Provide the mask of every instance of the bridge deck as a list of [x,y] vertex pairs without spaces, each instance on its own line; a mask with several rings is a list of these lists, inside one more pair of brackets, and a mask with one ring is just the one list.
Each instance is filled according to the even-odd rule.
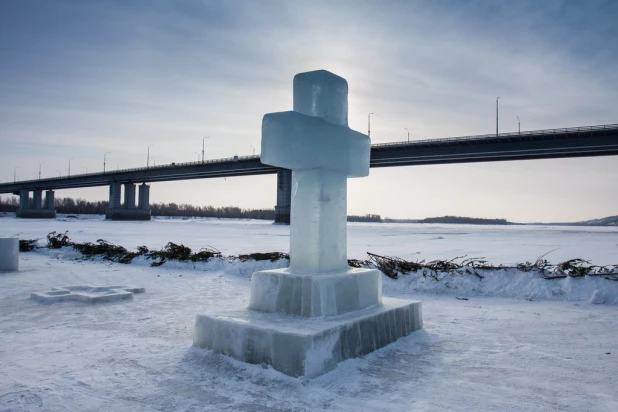
[[[618,124],[558,129],[551,129],[494,135],[471,136],[426,140],[377,144],[372,145],[370,167],[385,167],[478,162],[618,155]],[[0,184],[0,193],[18,193],[20,189],[39,189],[43,190],[101,186],[116,182],[147,183],[180,180],[269,174],[277,173],[278,168],[262,164],[259,156],[234,157],[201,162],[175,163],[150,167],[127,169],[54,178],[6,183]]]

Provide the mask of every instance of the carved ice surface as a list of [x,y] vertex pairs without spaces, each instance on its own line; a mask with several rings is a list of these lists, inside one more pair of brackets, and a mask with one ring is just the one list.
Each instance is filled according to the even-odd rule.
[[290,268],[255,272],[252,277],[249,309],[197,315],[195,324],[194,345],[208,348],[250,363],[268,363],[281,372],[294,376],[316,376],[332,368],[341,360],[365,354],[382,347],[422,327],[421,303],[391,299],[382,299],[381,273],[374,269],[351,269],[347,263],[347,178],[368,176],[371,150],[369,137],[348,128],[347,82],[343,78],[323,70],[297,74],[294,79],[294,111],[266,114],[262,123],[262,163],[292,170],[292,189],[290,229]]
[[333,317],[321,318],[302,318],[276,313],[267,313],[246,309],[228,310],[197,315],[193,342],[194,346],[212,349],[215,353],[221,353],[254,364],[268,363],[275,369],[288,375],[312,377],[317,376],[335,367],[337,363],[349,358],[361,356],[383,347],[412,332],[422,328],[422,312],[421,303],[385,297],[383,304]]
[[347,81],[343,78],[325,70],[319,70],[310,72],[300,73],[295,76],[293,82],[293,111],[311,116],[319,117],[331,123],[341,126],[348,127],[348,86]]
[[369,173],[370,141],[368,136],[348,128],[347,119],[347,82],[343,78],[323,70],[297,74],[294,79],[294,111],[268,114],[264,116],[262,127],[262,163],[292,169],[291,239],[290,252],[290,270],[294,273],[321,273],[347,270],[347,241],[346,236],[347,214],[347,177],[366,177]]
[[266,312],[277,312],[306,317],[334,316],[382,303],[382,294],[381,273],[374,269],[350,269],[334,274],[323,274],[318,276],[294,273],[291,268],[254,272],[251,281],[251,294],[249,308]]
[[344,271],[348,268],[347,259],[347,197],[346,192],[347,184],[345,175],[341,173],[321,169],[316,170],[298,170],[292,172],[292,199],[290,223],[290,266],[291,272],[300,273],[320,273],[336,271]]
[[18,270],[19,262],[19,238],[0,238],[0,271],[9,271]]
[[349,177],[364,177],[369,175],[370,143],[368,136],[350,129],[346,126],[338,126],[317,117],[313,117],[292,111],[267,114],[263,117],[262,127],[261,162],[295,171],[306,169],[324,169],[340,172]]

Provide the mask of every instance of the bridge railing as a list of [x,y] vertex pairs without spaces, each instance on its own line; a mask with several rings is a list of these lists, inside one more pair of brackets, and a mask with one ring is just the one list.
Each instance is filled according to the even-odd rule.
[[215,159],[200,161],[184,162],[159,165],[147,167],[143,167],[120,169],[111,171],[88,173],[74,174],[70,176],[56,177],[49,178],[18,181],[20,183],[29,183],[51,181],[61,179],[71,179],[79,177],[88,177],[119,174],[123,173],[139,171],[146,171],[156,169],[160,169],[178,167],[195,166],[205,164],[213,164],[244,161],[260,159],[260,155],[251,155],[249,156],[235,156],[227,158]]
[[[382,143],[373,144],[372,147],[382,147],[411,145],[443,142],[448,141],[463,141],[485,139],[496,139],[531,136],[534,135],[557,135],[576,132],[578,133],[600,131],[618,131],[618,124],[608,124],[610,125],[587,126],[581,127],[554,129],[545,129],[533,131],[514,132],[495,134],[478,135],[457,137],[419,140]],[[182,167],[205,164],[212,164],[252,160],[260,160],[260,155],[252,155],[248,156],[235,156],[226,158],[201,161],[185,162],[146,167],[129,168],[112,171],[78,174],[69,176],[21,181],[18,183],[28,183],[52,181],[60,179],[72,179],[78,177],[87,177],[119,174],[138,171],[145,171],[153,169],[160,169],[174,167]]]
[[589,126],[569,128],[551,129],[546,129],[531,131],[514,132],[494,134],[478,135],[474,135],[458,137],[417,140],[382,143],[373,144],[372,147],[381,147],[407,145],[431,143],[436,143],[448,141],[464,141],[484,139],[495,139],[521,137],[536,135],[561,135],[561,134],[577,132],[577,133],[599,131],[618,131],[618,124],[608,124],[610,125]]

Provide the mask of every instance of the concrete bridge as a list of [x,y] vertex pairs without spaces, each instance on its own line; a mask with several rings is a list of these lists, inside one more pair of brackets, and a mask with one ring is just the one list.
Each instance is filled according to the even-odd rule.
[[[20,203],[16,216],[26,218],[54,218],[56,214],[54,207],[54,191],[60,189],[102,186],[109,186],[109,207],[105,217],[114,220],[150,220],[148,183],[181,180],[271,174],[277,174],[277,200],[275,208],[275,221],[289,223],[291,196],[291,171],[262,164],[259,156],[235,156],[230,158],[186,163],[174,163],[158,166],[120,170],[0,184],[0,193],[12,193],[20,196]],[[618,124],[518,132],[488,135],[389,143],[372,145],[370,167],[385,167],[518,160],[545,159],[618,155]],[[123,185],[125,202],[121,202]],[[136,187],[138,183],[137,200],[136,205]],[[30,191],[33,196],[30,202]],[[45,197],[43,204],[43,190]]]

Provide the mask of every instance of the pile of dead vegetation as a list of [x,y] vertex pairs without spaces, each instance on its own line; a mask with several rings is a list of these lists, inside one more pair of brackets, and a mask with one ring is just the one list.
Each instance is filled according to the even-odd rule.
[[[462,256],[448,260],[410,261],[397,257],[383,256],[367,252],[368,260],[349,259],[348,264],[354,268],[369,267],[376,268],[392,279],[396,279],[401,275],[419,273],[424,277],[428,276],[440,282],[442,274],[454,274],[475,276],[482,281],[486,272],[504,269],[515,269],[522,272],[535,272],[545,279],[559,279],[570,277],[598,276],[611,280],[618,281],[618,265],[597,266],[586,260],[578,258],[555,264],[550,263],[543,254],[533,262],[520,263],[514,266],[493,265],[482,258],[469,258]],[[48,234],[46,248],[57,249],[64,247],[72,247],[86,258],[98,258],[119,263],[130,264],[137,256],[152,260],[151,266],[160,266],[169,261],[190,262],[207,262],[213,258],[227,259],[229,261],[266,261],[275,262],[282,259],[289,259],[289,255],[281,252],[264,252],[223,257],[221,252],[210,246],[195,252],[185,245],[169,242],[160,250],[150,250],[145,246],[139,246],[135,252],[99,238],[96,242],[76,243],[70,239],[67,232],[62,233],[52,232]],[[29,240],[20,240],[20,251],[27,252],[37,248],[38,238]]]
[[136,257],[142,256],[152,260],[151,266],[159,266],[170,260],[197,262],[207,262],[210,258],[217,257],[222,257],[221,253],[217,250],[213,248],[202,248],[198,252],[194,252],[188,247],[184,245],[168,242],[164,247],[159,250],[151,250],[145,246],[139,246],[136,251],[129,251],[125,247],[111,243],[103,239],[99,239],[94,243],[90,242],[82,243],[73,242],[68,236],[68,231],[64,233],[51,232],[47,236],[47,248],[56,249],[69,246],[80,252],[86,258],[92,258],[96,257],[119,263],[128,264],[132,262]]
[[[86,259],[93,258],[98,258],[119,263],[129,264],[137,257],[142,256],[152,261],[150,266],[160,266],[168,261],[193,262],[207,262],[212,258],[223,258],[221,252],[211,247],[206,247],[194,252],[186,245],[169,242],[162,248],[158,250],[151,250],[145,246],[139,246],[136,251],[130,251],[122,246],[114,244],[103,239],[99,239],[94,243],[90,242],[82,243],[75,242],[70,239],[67,232],[59,233],[53,231],[46,236],[47,242],[45,246],[37,246],[38,239],[20,240],[20,251],[28,252],[38,248],[59,249],[63,247],[71,247],[80,252]],[[281,252],[272,252],[270,253],[263,253],[243,254],[226,258],[230,260],[239,260],[243,262],[250,260],[260,261],[267,260],[274,262],[280,259],[289,259],[289,255]]]
[[24,240],[19,240],[19,251],[22,252],[28,252],[33,250],[38,247],[37,246],[37,242],[41,239],[28,239]]
[[460,256],[449,260],[417,261],[408,261],[398,257],[382,256],[368,252],[369,260],[358,262],[356,267],[372,265],[391,278],[396,279],[401,275],[407,275],[413,273],[419,273],[424,277],[430,276],[437,281],[441,280],[440,274],[447,273],[452,273],[475,276],[482,280],[485,272],[506,269],[515,269],[522,272],[535,272],[545,279],[561,279],[570,277],[599,276],[611,280],[618,281],[618,265],[608,265],[604,266],[594,265],[589,261],[578,258],[555,264],[550,263],[545,257],[547,254],[541,256],[534,262],[520,263],[514,266],[493,265],[482,258],[467,258],[467,256]]

